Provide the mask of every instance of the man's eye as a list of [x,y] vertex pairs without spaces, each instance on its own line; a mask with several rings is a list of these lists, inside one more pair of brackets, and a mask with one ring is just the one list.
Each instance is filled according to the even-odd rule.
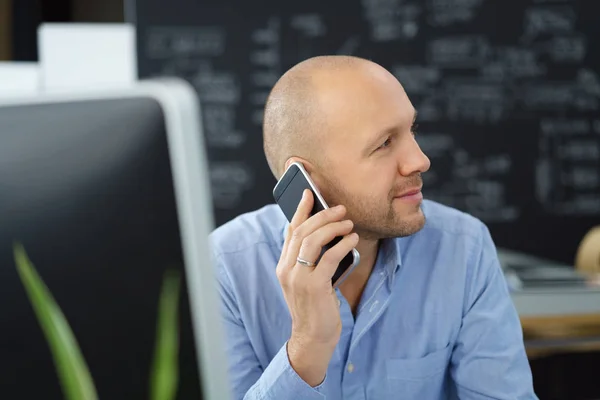
[[378,149],[379,151],[379,149],[383,149],[387,147],[391,144],[391,140],[392,140],[390,136]]

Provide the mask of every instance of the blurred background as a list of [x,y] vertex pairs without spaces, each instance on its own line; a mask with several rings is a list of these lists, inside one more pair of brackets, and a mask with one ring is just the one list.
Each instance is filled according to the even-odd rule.
[[498,247],[502,264],[522,321],[537,392],[541,399],[600,399],[600,288],[596,282],[600,267],[600,238],[593,228],[600,225],[600,53],[600,2],[596,0],[352,0],[263,2],[160,0],[0,0],[0,61],[34,63],[39,61],[38,27],[45,23],[132,24],[135,28],[135,59],[137,77],[176,76],[189,80],[198,91],[201,100],[204,131],[209,159],[216,225],[272,202],[273,179],[262,151],[262,108],[269,90],[283,72],[302,59],[321,54],[350,54],[368,58],[387,68],[401,81],[418,112],[418,142],[433,164],[424,178],[423,196],[474,214],[488,225]]

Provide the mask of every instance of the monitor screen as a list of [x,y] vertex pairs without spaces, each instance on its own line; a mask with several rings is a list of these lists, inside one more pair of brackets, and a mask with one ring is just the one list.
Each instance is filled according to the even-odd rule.
[[184,260],[172,166],[164,110],[156,100],[145,96],[120,98],[103,98],[72,101],[52,101],[0,106],[0,388],[3,397],[14,399],[65,399],[47,339],[41,328],[14,261],[14,243],[20,243],[67,320],[89,369],[100,399],[150,399],[151,378],[157,335],[157,320],[162,284],[168,270],[180,276],[180,295],[178,299],[178,364],[177,399],[202,399],[188,284]]

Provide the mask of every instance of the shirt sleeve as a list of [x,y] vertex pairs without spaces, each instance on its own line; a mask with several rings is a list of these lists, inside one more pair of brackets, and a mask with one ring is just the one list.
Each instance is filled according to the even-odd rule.
[[498,399],[523,400],[538,399],[534,392],[530,365],[525,351],[521,324],[509,292],[498,258],[495,245],[486,226],[481,223],[481,246],[473,252],[473,262],[469,265],[462,323],[453,352],[451,363],[451,372],[459,398],[463,400]]
[[234,399],[253,400],[324,400],[326,396],[320,392],[324,383],[313,388],[300,377],[292,367],[289,361],[286,342],[264,370],[261,365],[255,353],[237,305],[236,297],[226,271],[216,259],[219,295],[221,303],[221,314],[224,325],[225,335],[226,354],[228,358],[229,374]]

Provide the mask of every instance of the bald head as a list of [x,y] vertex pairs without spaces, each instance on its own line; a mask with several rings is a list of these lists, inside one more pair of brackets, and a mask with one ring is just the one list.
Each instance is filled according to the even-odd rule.
[[285,163],[290,157],[294,156],[306,159],[318,165],[324,161],[324,155],[318,152],[320,140],[327,134],[328,124],[327,111],[320,100],[326,80],[341,71],[356,70],[366,66],[380,66],[365,59],[349,56],[318,56],[304,61],[294,66],[283,75],[273,88],[267,99],[264,111],[263,130],[264,149],[267,161],[274,176],[279,179],[283,173]]
[[420,173],[429,170],[429,160],[420,149],[415,137],[416,111],[402,86],[395,76],[378,64],[361,58],[344,56],[323,56],[309,59],[293,67],[283,75],[273,88],[267,100],[264,115],[264,149],[270,168],[278,180],[284,172],[288,161],[301,161],[329,206],[343,204],[346,208],[345,217],[354,223],[354,229],[362,239],[371,240],[388,237],[406,236],[419,230],[425,224],[417,194],[422,184]]

